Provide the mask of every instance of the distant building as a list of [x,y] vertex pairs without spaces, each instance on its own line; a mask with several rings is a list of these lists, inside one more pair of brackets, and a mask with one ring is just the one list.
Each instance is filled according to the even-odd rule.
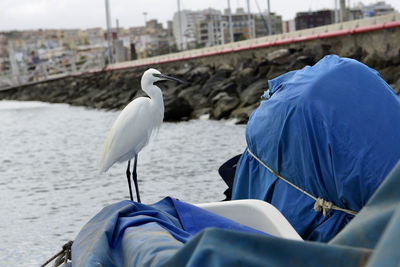
[[128,29],[129,35],[134,36],[132,37],[139,36],[145,34],[145,28],[144,26],[141,26],[137,27],[131,27]]
[[168,29],[164,29],[161,23],[156,20],[149,20],[144,27],[133,27],[128,29],[128,31],[131,36],[131,41],[134,45],[134,49],[130,46],[131,53],[135,52],[134,53],[138,58],[142,58],[160,55],[169,53],[170,49],[170,44],[169,40],[170,38],[169,34]]
[[334,22],[334,11],[330,10],[319,10],[321,11],[317,11],[301,12],[297,13],[295,19],[295,24],[296,30],[300,30],[310,28],[326,25],[331,24]]
[[173,28],[173,22],[174,21],[171,20],[167,21],[167,31],[169,46],[169,52],[176,52],[177,50],[176,42],[174,37]]
[[[232,26],[233,36],[234,42],[243,40],[250,39],[249,23],[249,19],[248,15],[243,8],[238,8],[235,13],[231,15],[232,19]],[[221,18],[223,22],[222,25],[223,25],[224,37],[225,42],[232,42],[230,37],[229,20],[229,16],[226,11],[225,14]],[[250,28],[254,33],[254,18],[252,14],[250,17]]]
[[62,47],[62,40],[58,38],[52,38],[50,39],[46,39],[42,41],[40,46],[43,48],[48,49],[53,49]]
[[36,39],[40,39],[42,35],[42,31],[40,30],[35,31],[33,30],[25,30],[21,32],[21,35],[19,39],[18,37],[15,39],[31,40]]
[[290,20],[285,21],[282,23],[282,27],[283,33],[291,32],[296,30],[295,18]]
[[261,14],[254,15],[255,21],[255,34],[256,38],[268,35],[268,30],[270,30],[272,35],[274,34],[278,34],[282,33],[282,18],[281,16],[271,12],[270,14],[271,18],[271,25],[268,25],[268,11],[267,13],[266,11]]
[[154,19],[146,22],[146,24],[144,28],[145,33],[150,34],[158,34],[166,32],[162,25],[162,23],[160,23],[155,19]]
[[361,3],[360,7],[363,13],[363,16],[366,17],[370,17],[383,15],[391,13],[396,12],[396,11],[391,5],[387,4],[383,1],[381,1],[374,4],[366,5],[362,5]]
[[97,28],[89,28],[85,30],[86,36],[90,38],[91,37],[96,37],[103,36],[103,35],[105,31],[100,27],[95,27]]
[[147,51],[147,56],[154,56],[166,54],[169,52],[169,45],[168,30],[164,28],[161,22],[160,24],[157,20],[153,19],[146,22],[145,31],[149,36],[146,49]]
[[124,41],[121,39],[117,39],[119,40],[115,40],[113,44],[114,48],[114,58],[115,62],[123,62],[128,60],[128,50],[124,45]]
[[[209,8],[201,11],[196,11],[184,10],[179,13],[175,12],[172,23],[173,33],[178,50],[212,46],[249,39],[252,37],[260,37],[268,34],[263,18],[268,22],[267,11],[262,16],[257,14],[249,14],[242,8],[237,8],[235,13],[229,14],[229,10],[226,8],[223,14],[217,10]],[[271,12],[271,25],[266,27],[270,27],[272,34],[277,34],[282,33],[282,17]],[[232,23],[232,30],[233,40],[231,40],[229,17],[231,17]]]
[[89,45],[96,46],[106,46],[106,41],[104,37],[105,30],[99,27],[95,28],[90,28],[85,30],[86,37]]
[[10,66],[9,67],[8,52],[8,40],[6,36],[2,34],[0,34],[0,72],[3,71],[8,70]]
[[82,35],[82,31],[79,29],[63,29],[62,31],[61,29],[62,37],[62,38],[67,39],[78,37],[81,37]]
[[362,10],[359,8],[351,8],[346,10],[347,12],[347,20],[355,20],[362,19],[364,18]]
[[396,11],[391,5],[387,4],[383,1],[368,5],[365,5],[361,2],[355,6],[351,8],[346,10],[346,16],[347,20],[356,20],[371,17],[383,15],[396,12]]
[[61,34],[61,31],[56,29],[48,29],[43,31],[43,38],[46,39],[56,39],[60,38]]
[[206,47],[224,44],[224,38],[222,22],[221,17],[221,12],[217,10],[210,8],[202,11],[203,19],[199,23],[199,27],[196,27],[197,31],[195,34],[196,38],[196,45],[199,47]]
[[173,33],[178,50],[184,50],[190,48],[196,48],[197,46],[196,44],[197,40],[196,35],[199,31],[199,22],[204,20],[204,17],[202,13],[203,12],[187,10],[184,10],[179,12],[175,12],[173,18]]
[[85,32],[79,29],[65,29],[61,30],[61,37],[63,40],[63,46],[64,46],[68,49],[76,49],[78,46],[83,45],[87,45],[88,43],[87,38],[86,40]]
[[148,57],[150,56],[154,56],[166,54],[169,52],[169,44],[168,40],[167,35],[149,35],[146,46],[146,52]]
[[8,57],[8,50],[7,46],[8,44],[8,40],[6,36],[2,34],[0,34],[0,58],[3,57]]
[[89,28],[84,31],[85,35],[89,42],[90,43],[97,43],[100,38],[103,39],[104,39],[104,36],[105,30],[99,27],[95,27],[97,28]]

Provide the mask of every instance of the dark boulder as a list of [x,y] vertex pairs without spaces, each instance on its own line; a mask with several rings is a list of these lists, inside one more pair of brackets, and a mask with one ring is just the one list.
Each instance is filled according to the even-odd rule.
[[183,64],[185,65],[181,68],[175,69],[177,70],[172,71],[171,75],[177,76],[178,77],[182,77],[186,75],[190,72],[192,68],[191,64]]
[[270,68],[271,62],[269,60],[265,59],[263,60],[257,64],[254,72],[254,76],[258,79],[263,78],[265,78]]
[[240,101],[236,96],[229,95],[225,92],[221,92],[215,96],[212,100],[214,108],[213,107],[212,113],[212,117],[210,118],[216,119],[220,119],[228,117],[231,111],[237,107],[239,105]]
[[201,85],[195,85],[193,86],[185,89],[180,92],[179,91],[178,97],[181,97],[186,100],[189,104],[194,110],[203,108],[210,107],[210,103],[208,103],[207,98],[201,94],[200,89],[201,91]]
[[205,81],[210,78],[210,73],[213,71],[207,66],[198,66],[188,73],[187,78],[188,81],[192,82],[197,83],[200,81]]
[[287,65],[272,65],[268,72],[267,77],[269,80],[273,79],[287,72],[290,70]]
[[230,117],[236,119],[237,124],[246,124],[252,112],[258,107],[260,103],[256,103],[254,104],[249,106],[243,107],[238,108],[232,111]]
[[292,62],[291,63],[289,67],[291,69],[300,69],[306,66],[311,66],[315,64],[315,63],[312,57],[307,56],[305,55],[301,55],[303,56],[299,56]]
[[221,92],[224,92],[228,94],[236,94],[236,89],[237,85],[234,80],[235,79],[229,78],[225,80],[220,82],[221,83],[216,83],[212,89],[212,90],[209,95],[208,100],[211,100],[217,95]]
[[257,79],[255,76],[255,71],[253,68],[249,67],[246,68],[240,71],[233,77],[237,86],[237,93],[240,93]]
[[274,51],[267,54],[267,60],[270,62],[277,64],[282,64],[287,63],[287,58],[291,53],[289,49],[283,48],[285,49],[279,49]]
[[228,69],[220,69],[216,71],[214,75],[213,74],[202,87],[200,91],[203,96],[208,96],[213,89],[214,88],[216,88],[218,83],[220,83],[227,79],[232,71]]
[[384,68],[386,64],[385,63],[384,58],[380,55],[376,53],[371,53],[373,54],[369,54],[365,57],[363,62],[368,66],[372,68],[377,69]]
[[399,95],[400,95],[400,77],[398,77],[397,80],[398,81],[391,84],[390,85],[393,89],[396,94]]
[[383,79],[389,84],[394,83],[400,78],[400,65],[396,66],[391,65],[393,66],[389,66],[379,71],[380,74]]
[[193,109],[192,108],[189,104],[184,98],[170,95],[166,97],[164,97],[164,103],[165,107],[164,118],[165,121],[177,121],[188,120],[190,117],[191,113]]
[[261,79],[256,81],[249,86],[242,92],[240,94],[240,98],[241,102],[240,107],[244,107],[247,106],[252,105],[259,102],[261,99],[262,94],[263,95],[264,91],[266,91],[268,87],[268,79]]

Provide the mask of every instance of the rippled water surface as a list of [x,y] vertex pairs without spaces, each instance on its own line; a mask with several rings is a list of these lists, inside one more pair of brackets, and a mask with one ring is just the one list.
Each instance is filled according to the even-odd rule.
[[[96,111],[60,104],[52,104],[33,102],[0,101],[0,201],[1,205],[0,228],[0,266],[37,266],[56,253],[67,240],[73,240],[83,225],[104,206],[129,198],[129,192],[125,175],[125,164],[116,164],[105,174],[98,174],[97,167],[99,153],[108,131],[119,112]],[[153,203],[168,195],[193,203],[216,201],[223,199],[223,191],[227,188],[218,175],[217,170],[222,163],[231,157],[242,152],[245,146],[244,127],[227,122],[220,122],[205,120],[196,120],[182,123],[164,123],[158,134],[153,137],[150,143],[139,155],[138,174],[141,195],[143,203]]]

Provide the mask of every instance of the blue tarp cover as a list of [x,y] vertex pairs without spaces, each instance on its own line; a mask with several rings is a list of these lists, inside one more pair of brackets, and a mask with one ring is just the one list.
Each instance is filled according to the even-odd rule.
[[139,262],[150,262],[156,259],[161,262],[170,256],[171,251],[180,247],[194,235],[203,230],[211,227],[263,235],[267,234],[245,226],[192,205],[172,198],[168,197],[150,206],[130,201],[123,201],[105,208],[84,227],[74,242],[73,264],[77,266],[95,266],[100,263],[104,266],[116,266],[120,265],[131,266]]
[[[382,79],[376,71],[355,60],[331,55],[323,58],[316,65],[287,73],[268,82],[270,90],[273,94],[270,99],[262,101],[260,106],[251,116],[246,128],[246,142],[251,151],[278,174],[314,196],[323,198],[342,208],[358,211],[363,207],[379,185],[400,158],[400,103],[392,88]],[[313,211],[314,200],[276,177],[245,151],[238,163],[234,182],[232,199],[259,199],[267,201],[279,209],[305,240],[329,241],[354,217],[343,212],[331,210],[325,218],[322,213]]]
[[[181,203],[185,208],[184,214],[180,214],[180,210],[174,199],[167,198],[151,206],[125,201],[106,207],[85,225],[74,241],[72,248],[72,266],[231,266],[373,266],[399,266],[400,262],[399,244],[400,236],[400,162],[361,211],[333,240],[328,243],[309,241],[296,241],[273,237],[263,234],[248,232],[238,224],[239,231],[231,229],[212,228],[204,228],[199,224],[205,222],[207,226],[212,226],[214,220],[219,221],[218,217],[196,208],[191,209],[189,204]],[[197,224],[188,233],[180,222],[181,216],[193,217],[189,224]]]

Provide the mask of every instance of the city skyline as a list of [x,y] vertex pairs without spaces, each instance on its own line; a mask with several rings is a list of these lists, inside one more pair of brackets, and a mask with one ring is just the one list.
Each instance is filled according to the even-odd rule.
[[[79,1],[73,0],[68,1],[42,0],[25,0],[15,1],[7,0],[0,3],[0,31],[23,30],[52,29],[71,29],[75,28],[84,29],[96,27],[106,28],[105,15],[105,6],[104,1],[94,0]],[[145,20],[157,19],[165,26],[167,20],[172,20],[173,15],[177,10],[177,1],[167,0],[146,0],[146,3],[136,3],[140,1],[110,0],[112,24],[115,28],[117,18],[119,21],[119,26],[126,28],[144,25]],[[271,4],[271,11],[282,16],[283,20],[294,19],[296,12],[321,10],[325,8],[334,9],[334,1],[325,1],[309,0],[305,2],[282,0],[270,0]],[[203,0],[205,1],[181,0],[181,10],[185,9],[196,10],[206,9],[210,7],[222,11],[227,7],[227,1]],[[247,9],[247,1],[243,0],[235,0],[231,2],[232,12],[235,12],[236,8],[241,7]],[[393,6],[398,12],[400,9],[400,1],[390,0],[385,2]],[[251,13],[258,13],[258,11],[255,0],[250,0]],[[266,10],[267,0],[257,0],[259,6],[262,11]],[[366,5],[378,2],[379,1],[361,1]],[[352,2],[350,6],[354,6]],[[290,5],[290,9],[286,8]]]

